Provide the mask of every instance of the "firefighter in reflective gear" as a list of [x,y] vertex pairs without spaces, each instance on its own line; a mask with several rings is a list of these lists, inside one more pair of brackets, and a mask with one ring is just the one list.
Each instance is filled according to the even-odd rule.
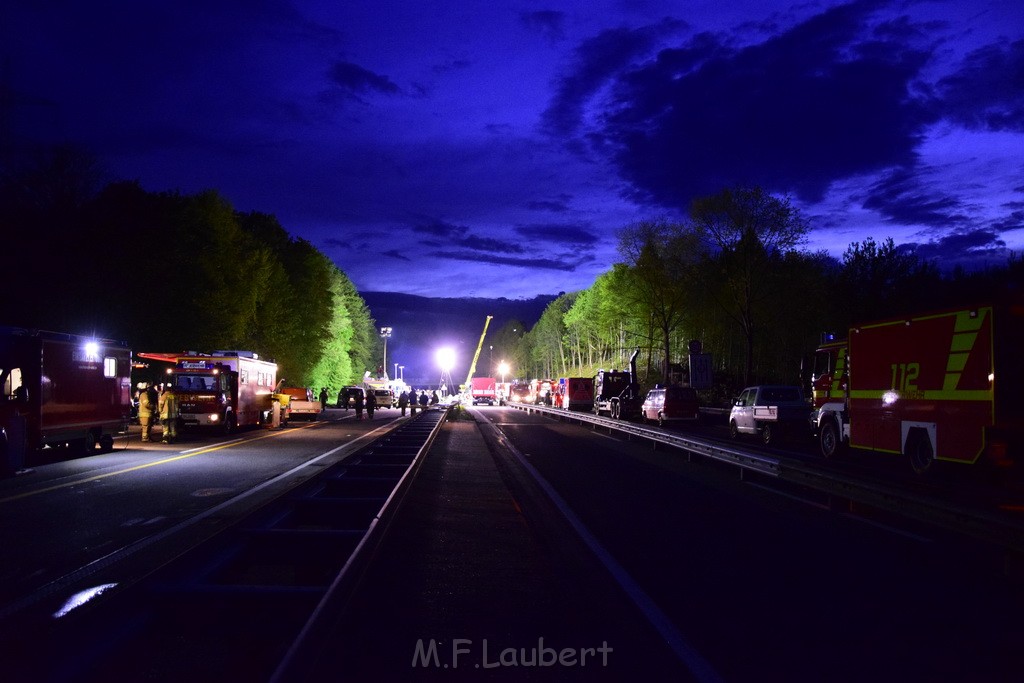
[[168,385],[160,396],[159,403],[159,409],[160,415],[163,425],[163,434],[162,439],[163,443],[171,443],[176,440],[177,436],[178,402],[173,386]]
[[141,442],[150,442],[150,428],[155,406],[153,405],[149,391],[149,384],[140,382],[139,389],[138,417],[141,428]]

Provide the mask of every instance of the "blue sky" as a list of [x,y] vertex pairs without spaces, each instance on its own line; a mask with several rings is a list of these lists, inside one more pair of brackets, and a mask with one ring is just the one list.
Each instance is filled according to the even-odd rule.
[[586,288],[616,260],[616,231],[637,220],[682,217],[692,199],[733,185],[758,185],[792,200],[810,221],[809,249],[825,249],[838,257],[853,240],[890,237],[942,265],[999,263],[1024,248],[1024,4],[1016,0],[937,2],[661,2],[630,0],[519,2],[305,1],[41,2],[0,9],[0,93],[5,94],[1,131],[4,148],[24,151],[39,143],[76,142],[98,155],[111,179],[137,180],[149,191],[218,189],[240,210],[273,213],[287,230],[319,247],[362,289],[437,296],[527,297]]

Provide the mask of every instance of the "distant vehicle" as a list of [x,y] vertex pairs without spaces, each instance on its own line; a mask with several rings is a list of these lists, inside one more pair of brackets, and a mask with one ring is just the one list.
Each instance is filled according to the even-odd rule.
[[594,381],[592,377],[569,377],[560,379],[555,387],[553,401],[555,407],[569,410],[592,411],[594,402]]
[[471,396],[473,405],[484,403],[490,405],[494,405],[498,400],[497,396],[496,381],[494,377],[473,377],[471,380]]
[[376,400],[376,408],[391,408],[398,404],[393,392],[389,389],[375,388],[377,389],[373,389],[373,394]]
[[131,409],[131,352],[126,343],[70,334],[0,327],[0,475],[12,475],[24,466],[27,453],[46,447],[68,447],[78,453],[91,454],[98,448],[104,452],[112,450],[115,435],[126,429]]
[[538,405],[553,405],[553,394],[557,384],[552,379],[536,379],[532,381],[530,395],[532,402]]
[[594,379],[594,398],[593,411],[595,415],[607,414],[614,419],[632,419],[640,416],[641,399],[637,379],[636,358],[640,350],[638,346],[631,356],[629,362],[629,369],[620,371],[614,369],[609,371],[600,369]]
[[509,401],[513,403],[526,403],[530,402],[531,387],[528,382],[512,382],[509,389]]
[[341,390],[339,398],[338,407],[347,410],[351,408],[354,408],[357,396],[362,395],[365,403],[365,390],[359,386],[346,386]]
[[311,388],[301,387],[283,387],[280,392],[289,396],[286,420],[293,419],[302,419],[310,421],[316,421],[323,411],[323,406],[315,397]]
[[759,435],[765,445],[772,444],[781,437],[789,433],[805,435],[809,429],[810,406],[805,400],[800,386],[778,385],[761,385],[745,388],[734,401],[729,418],[729,429],[731,437],[736,438],[741,434]]
[[657,386],[648,392],[641,408],[641,420],[655,422],[660,426],[664,426],[667,421],[696,421],[700,418],[698,396],[696,390],[687,386],[675,386],[663,387]]

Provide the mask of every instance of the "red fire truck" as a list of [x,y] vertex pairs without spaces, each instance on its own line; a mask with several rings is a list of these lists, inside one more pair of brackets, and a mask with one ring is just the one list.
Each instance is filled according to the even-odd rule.
[[1020,456],[1022,424],[1021,400],[1014,397],[1024,373],[1021,350],[1024,339],[1024,307],[982,307],[941,312],[862,325],[849,330],[847,340],[825,343],[817,350],[811,383],[814,403],[812,418],[823,456],[832,457],[845,445],[861,449],[906,455],[914,471],[923,474],[937,460],[971,464],[983,459],[1005,466]]
[[113,449],[114,435],[126,429],[131,409],[131,352],[126,343],[71,334],[0,327],[0,474],[10,475],[24,466],[27,453],[46,447],[70,447],[79,452],[92,453],[98,444],[101,452]]
[[267,424],[272,408],[272,396],[275,392],[277,367],[276,363],[260,359],[255,353],[248,351],[215,351],[211,354],[194,354],[178,357],[171,371],[171,381],[178,393],[181,420],[184,426],[217,427],[229,435],[240,427]]
[[472,404],[485,403],[489,405],[494,405],[497,401],[496,380],[492,377],[473,377],[471,380],[471,394]]
[[530,403],[531,386],[529,382],[518,380],[512,382],[509,388],[509,396],[508,400],[513,403]]
[[594,402],[594,379],[590,377],[570,377],[559,379],[554,391],[553,406],[567,410],[592,411]]
[[553,393],[557,383],[550,379],[533,379],[530,384],[529,402],[540,405],[552,405]]

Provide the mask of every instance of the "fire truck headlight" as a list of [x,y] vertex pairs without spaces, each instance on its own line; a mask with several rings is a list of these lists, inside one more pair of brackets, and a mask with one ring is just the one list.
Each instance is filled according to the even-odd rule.
[[884,405],[888,406],[896,403],[899,398],[899,394],[894,391],[888,391],[883,394],[882,400]]
[[211,423],[216,422],[218,421],[219,415],[217,414],[211,414],[209,417]]

